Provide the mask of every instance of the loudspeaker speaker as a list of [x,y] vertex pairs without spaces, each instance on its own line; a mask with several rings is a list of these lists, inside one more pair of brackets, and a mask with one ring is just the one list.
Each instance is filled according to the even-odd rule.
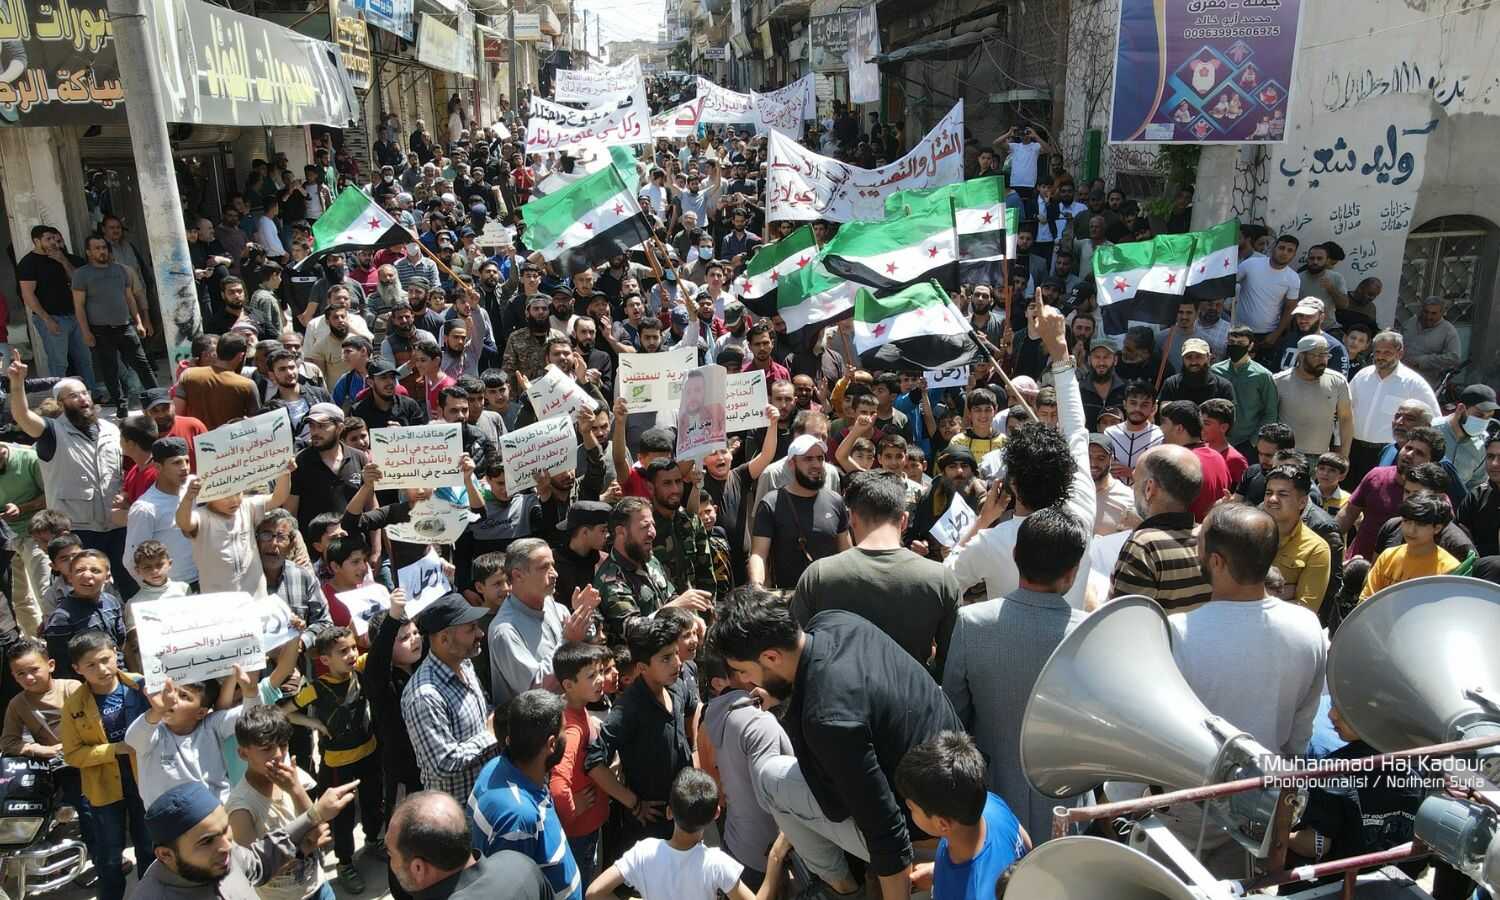
[[1500,735],[1500,657],[1494,650],[1500,643],[1500,586],[1480,579],[1457,576],[1430,576],[1400,583],[1382,590],[1356,606],[1337,631],[1327,658],[1327,682],[1334,702],[1344,719],[1368,743],[1383,753],[1475,737]]
[[1196,900],[1200,897],[1163,865],[1126,846],[1100,838],[1079,836],[1056,839],[1040,845],[1018,862],[1010,876],[1004,896],[1020,900]]
[[1500,884],[1500,818],[1492,807],[1453,797],[1439,794],[1427,797],[1420,806],[1414,822],[1414,837],[1432,849],[1437,856],[1459,871],[1476,881],[1490,896],[1495,896]]
[[[1172,657],[1169,627],[1163,609],[1149,598],[1134,596],[1113,600],[1083,620],[1054,651],[1039,676],[1023,717],[1020,754],[1026,778],[1040,792],[1055,799],[1077,795],[1109,780],[1140,782],[1175,789],[1201,786],[1217,779],[1221,751],[1241,733],[1212,714],[1187,684]],[[1250,753],[1265,752],[1252,745]]]

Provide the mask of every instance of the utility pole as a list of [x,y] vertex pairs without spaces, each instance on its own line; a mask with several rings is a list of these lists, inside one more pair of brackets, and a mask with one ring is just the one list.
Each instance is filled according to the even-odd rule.
[[519,112],[517,106],[517,67],[520,63],[520,49],[515,39],[515,28],[516,0],[511,0],[508,18],[508,32],[507,36],[510,53],[510,61],[508,67],[508,73],[509,103],[513,114],[518,116]]
[[569,9],[567,31],[568,36],[567,43],[567,47],[570,52],[576,49],[576,34],[575,30],[576,16],[576,0],[570,0],[569,5]]
[[126,113],[141,196],[152,200],[143,204],[144,225],[154,272],[171,372],[179,360],[190,356],[188,342],[202,330],[197,291],[170,146],[166,109],[156,72],[160,55],[147,15],[147,0],[108,0],[120,80],[128,98]]

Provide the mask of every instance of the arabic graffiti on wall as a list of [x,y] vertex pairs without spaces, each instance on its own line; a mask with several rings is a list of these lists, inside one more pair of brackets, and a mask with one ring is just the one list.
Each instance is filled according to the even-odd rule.
[[105,0],[0,0],[0,73],[10,76],[0,81],[0,125],[58,125],[124,121],[122,103],[123,95],[113,44],[113,31]]
[[1302,0],[1122,0],[1115,70],[1123,76],[1115,79],[1109,140],[1188,143],[1243,142],[1276,142],[1284,139]]
[[1334,239],[1347,253],[1343,268],[1349,288],[1368,276],[1380,278],[1385,289],[1377,304],[1383,321],[1393,315],[1405,243],[1423,180],[1429,142],[1442,132],[1445,112],[1430,94],[1393,94],[1357,108],[1317,116],[1308,129],[1298,128],[1285,145],[1270,150],[1265,222],[1277,232],[1298,236],[1303,251],[1314,244]]

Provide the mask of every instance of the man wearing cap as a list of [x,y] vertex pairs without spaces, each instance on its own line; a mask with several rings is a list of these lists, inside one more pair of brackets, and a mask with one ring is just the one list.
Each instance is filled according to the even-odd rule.
[[556,525],[562,539],[554,543],[554,562],[557,576],[554,595],[572,598],[574,590],[593,585],[595,574],[603,558],[609,535],[608,522],[611,507],[602,501],[580,500],[569,505],[566,520]]
[[362,419],[371,428],[427,424],[428,418],[424,409],[415,399],[398,391],[398,370],[395,364],[387,358],[379,357],[372,360],[369,365],[368,388],[363,395],[350,409],[350,415]]
[[1291,428],[1296,437],[1295,449],[1310,457],[1310,465],[1315,464],[1317,457],[1331,448],[1333,424],[1336,417],[1340,448],[1350,448],[1354,432],[1353,413],[1348,383],[1344,376],[1329,368],[1329,346],[1325,335],[1313,334],[1304,336],[1298,341],[1296,362],[1292,367],[1277,374],[1272,378],[1278,392],[1278,404],[1281,420]]
[[313,405],[306,415],[308,426],[308,446],[298,453],[291,481],[291,493],[284,507],[298,517],[299,526],[305,531],[314,517],[327,512],[343,513],[363,482],[362,471],[368,460],[365,453],[340,443],[340,430],[345,418],[343,411],[329,401]]
[[1183,342],[1181,351],[1182,363],[1180,372],[1166,379],[1158,396],[1158,404],[1179,400],[1190,400],[1196,405],[1210,399],[1221,398],[1234,402],[1234,388],[1228,380],[1210,370],[1211,353],[1208,343],[1201,338],[1192,337]]
[[1294,364],[1297,344],[1304,336],[1315,334],[1321,335],[1329,342],[1329,368],[1348,377],[1348,353],[1342,342],[1322,330],[1326,315],[1324,302],[1316,297],[1303,297],[1293,309],[1292,323],[1281,343],[1277,371],[1285,370]]
[[1444,459],[1453,463],[1460,481],[1467,490],[1473,490],[1486,480],[1485,465],[1485,444],[1489,431],[1490,422],[1498,408],[1494,389],[1482,383],[1474,383],[1460,391],[1455,409],[1435,426],[1447,442],[1447,452]]
[[385,841],[390,857],[390,868],[400,886],[409,896],[435,900],[553,900],[554,892],[538,865],[523,854],[508,849],[476,859],[473,855],[471,829],[464,810],[452,797],[438,791],[422,791],[405,797],[390,816]]
[[1136,512],[1132,488],[1115,478],[1112,473],[1113,451],[1109,438],[1102,434],[1089,434],[1089,471],[1094,483],[1096,513],[1092,531],[1098,537],[1132,529],[1141,521]]
[[788,447],[787,462],[792,471],[792,481],[784,487],[769,491],[756,505],[752,526],[748,578],[750,585],[792,589],[811,562],[848,549],[852,546],[847,508],[838,494],[824,489],[826,482],[825,464],[827,449],[825,442],[813,434],[801,434]]
[[445,594],[416,616],[417,629],[427,637],[430,650],[402,692],[401,707],[425,788],[445,792],[461,803],[466,803],[481,767],[501,750],[493,731],[493,720],[472,662],[484,634],[481,622],[488,611],[471,605],[458,593]]
[[541,294],[534,294],[526,299],[524,323],[512,331],[507,340],[502,357],[502,368],[513,377],[518,373],[533,381],[542,375],[545,369],[547,343],[553,336],[567,339],[565,334],[551,328],[551,307],[548,296]]
[[752,355],[748,345],[748,332],[750,327],[744,306],[739,301],[730,300],[725,303],[723,321],[725,332],[717,338],[715,349],[715,358],[727,347],[735,347],[741,350],[747,359]]
[[196,586],[199,577],[191,542],[176,525],[175,516],[181,501],[182,491],[190,471],[187,442],[178,437],[161,437],[150,447],[151,457],[157,469],[156,481],[129,507],[123,556],[127,571],[134,579],[141,580],[134,562],[135,549],[146,540],[156,540],[165,545],[171,557],[170,579]]
[[1086,427],[1091,432],[1097,432],[1100,413],[1107,408],[1124,406],[1126,383],[1115,371],[1117,352],[1115,341],[1108,336],[1095,336],[1088,344],[1085,370],[1079,373],[1079,385],[1085,416]]
[[553,330],[566,334],[571,331],[571,324],[575,314],[575,299],[572,290],[565,284],[559,282],[551,286],[550,291],[549,324]]
[[558,579],[551,546],[541,538],[525,537],[512,542],[505,551],[505,567],[511,591],[496,612],[487,636],[490,661],[491,700],[496,709],[505,707],[512,699],[530,689],[562,690],[552,673],[553,652],[564,642],[585,640],[600,597],[591,583],[573,589],[566,606],[553,598]]
[[[328,834],[327,824],[354,799],[357,782],[327,789],[307,812],[296,818],[285,828],[268,833],[247,847],[236,843],[231,833],[228,814],[215,793],[199,781],[176,785],[153,801],[144,819],[156,854],[131,896],[140,900],[260,900],[256,889],[281,873],[288,863],[306,861],[314,866]],[[146,866],[146,860],[137,860],[136,866]]]

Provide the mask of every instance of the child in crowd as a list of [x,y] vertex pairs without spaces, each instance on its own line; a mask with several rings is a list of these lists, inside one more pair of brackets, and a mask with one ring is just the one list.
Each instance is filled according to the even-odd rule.
[[43,632],[51,658],[67,658],[69,643],[73,637],[85,631],[98,630],[108,635],[118,648],[127,640],[123,609],[118,596],[106,589],[110,573],[109,558],[99,550],[82,550],[73,556],[70,567],[58,571],[70,585],[57,607],[45,621]]
[[[81,687],[80,681],[55,677],[55,662],[48,653],[45,642],[35,638],[21,638],[6,650],[6,665],[21,691],[6,706],[3,731],[0,735],[0,754],[50,761],[61,757],[62,749],[59,733],[63,705],[66,698]],[[76,789],[77,771],[72,769],[72,777]]]
[[53,540],[72,531],[71,521],[65,514],[51,509],[42,509],[33,515],[27,525],[28,545],[23,545],[22,552],[26,559],[26,568],[31,590],[40,606],[40,614],[43,621],[54,610],[60,594],[51,594],[55,570],[47,553],[47,549]]
[[906,455],[905,472],[907,478],[919,484],[924,492],[930,485],[932,476],[927,473],[927,458],[921,447],[909,444]]
[[986,762],[969,734],[948,730],[907,751],[896,770],[896,788],[905,799],[917,827],[940,838],[933,864],[919,864],[914,874],[914,889],[929,877],[933,900],[988,900],[996,895],[996,884],[1011,865],[1031,849],[1031,839],[1004,801],[986,788]]
[[243,591],[259,597],[266,593],[265,575],[257,552],[256,529],[269,509],[283,507],[290,495],[290,468],[277,477],[272,494],[247,495],[239,493],[205,502],[201,512],[194,508],[203,483],[197,476],[189,476],[176,515],[177,526],[192,542],[194,559],[198,567],[200,592],[205,594],[232,591]]
[[688,768],[676,775],[670,790],[670,808],[673,825],[670,839],[647,838],[638,842],[588,886],[587,900],[607,900],[621,884],[629,885],[645,900],[712,900],[722,894],[733,900],[768,900],[775,897],[790,844],[784,837],[779,837],[769,852],[767,873],[758,891],[752,892],[742,881],[743,866],[721,850],[703,845],[703,831],[717,816],[720,797],[714,779],[700,770]]
[[1289,599],[1285,577],[1279,568],[1273,565],[1268,568],[1263,584],[1267,596],[1279,598],[1284,600]]
[[[315,640],[314,653],[327,672],[306,682],[293,701],[298,712],[288,714],[289,721],[320,733],[319,785],[325,789],[359,779],[358,803],[367,851],[379,853],[379,836],[384,819],[382,804],[382,776],[368,698],[357,674],[366,668],[367,657],[359,653],[354,632],[344,625],[326,631]],[[364,881],[354,864],[354,842],[355,810],[351,804],[331,824],[340,883],[355,894],[364,892]]]
[[1370,568],[1360,595],[1361,602],[1384,588],[1404,581],[1425,576],[1445,574],[1457,568],[1461,563],[1436,543],[1436,537],[1452,519],[1452,511],[1446,497],[1424,490],[1407,497],[1400,507],[1401,527],[1404,543],[1381,552]]
[[133,556],[133,564],[139,576],[138,589],[125,605],[124,614],[127,631],[126,652],[127,665],[132,669],[141,670],[137,633],[135,629],[133,609],[135,603],[173,597],[181,597],[190,595],[190,587],[187,583],[170,579],[172,559],[166,546],[158,540],[145,540],[136,547]]
[[84,548],[80,539],[72,532],[66,532],[53,538],[44,546],[49,562],[49,579],[48,586],[42,594],[41,603],[44,624],[51,614],[55,610],[70,587],[68,577],[73,562]]
[[[371,619],[369,630],[371,637],[362,679],[373,717],[383,771],[383,809],[394,810],[400,789],[404,787],[407,795],[423,790],[410,736],[401,706],[401,695],[422,657],[424,638],[406,614],[407,596],[400,588],[391,592],[389,611],[380,611]],[[387,878],[394,896],[402,897],[392,871]]]
[[863,471],[874,467],[876,460],[876,454],[875,445],[868,439],[863,437],[853,438],[847,455],[852,468],[857,471]]
[[481,554],[469,562],[469,585],[460,592],[471,605],[484,608],[487,614],[477,623],[483,628],[474,662],[476,673],[487,696],[493,696],[492,691],[488,634],[496,612],[509,593],[508,574],[505,570],[504,561],[505,554],[498,550]]
[[306,530],[306,538],[309,561],[320,580],[327,580],[331,575],[326,566],[324,555],[331,540],[348,535],[342,524],[342,513],[329,512],[320,514],[312,519]]
[[1341,487],[1341,483],[1350,468],[1346,458],[1333,451],[1320,455],[1314,471],[1314,478],[1322,499],[1322,507],[1328,514],[1336,516],[1348,499],[1349,493]]
[[178,784],[194,781],[203,782],[223,800],[227,798],[231,785],[221,744],[232,732],[245,706],[228,707],[233,703],[236,684],[244,691],[244,704],[253,705],[260,700],[255,683],[241,667],[236,664],[233,679],[177,685],[169,677],[158,692],[148,695],[150,710],[130,723],[124,739],[134,751],[140,774],[140,793],[143,804],[148,808],[161,795]]
[[130,723],[151,708],[138,676],[119,671],[119,643],[111,634],[95,629],[73,635],[67,644],[67,657],[87,688],[71,692],[64,701],[59,735],[66,764],[79,769],[82,791],[93,816],[93,845],[89,848],[98,877],[98,900],[123,900],[126,889],[123,851],[128,839],[133,844],[137,860],[152,860],[152,843],[146,830],[145,811],[138,786],[135,755],[124,739]]
[[588,885],[599,873],[599,835],[610,812],[609,802],[600,799],[598,790],[583,767],[588,748],[598,733],[598,725],[588,714],[587,707],[601,700],[606,663],[611,659],[610,651],[601,645],[579,642],[566,642],[558,648],[553,657],[553,673],[560,683],[566,706],[563,716],[564,749],[561,760],[551,769],[549,787],[583,883]]
[[327,603],[332,621],[337,625],[346,626],[351,625],[351,611],[337,596],[342,593],[354,590],[370,582],[370,569],[368,559],[368,546],[363,537],[356,535],[344,535],[328,541],[322,556],[328,578],[320,577],[324,598]]
[[[268,672],[262,672],[256,687],[260,704],[276,705],[286,698],[283,688],[297,669],[302,657],[302,644],[300,638],[294,638],[267,654],[274,667]],[[245,775],[246,762],[238,753],[238,743],[235,733],[231,733],[220,742],[230,785],[237,785]],[[301,627],[301,620],[294,617],[292,627]],[[246,711],[254,706],[245,699]],[[286,688],[293,693],[294,682]]]
[[612,663],[606,671],[604,691],[606,699],[613,703],[628,689],[637,677],[639,669],[634,660],[628,645],[620,644],[611,647]]
[[[314,780],[287,758],[293,728],[283,712],[274,706],[256,706],[246,709],[235,726],[239,758],[245,765],[244,778],[233,787],[225,804],[232,836],[241,847],[248,847],[270,832],[285,827],[313,806],[309,792],[314,786]],[[261,900],[333,900],[333,891],[323,880],[319,854],[304,856],[299,854],[266,883],[255,888]]]
[[706,633],[706,628],[701,618],[690,610],[680,607],[668,607],[658,612],[656,618],[672,623],[677,629],[677,639],[676,648],[682,668],[680,676],[688,692],[694,697],[700,697],[698,684],[696,656]]
[[699,499],[698,516],[707,534],[714,575],[716,584],[724,586],[726,590],[732,585],[732,561],[728,539],[725,530],[717,525],[718,507],[708,491],[699,489]]

